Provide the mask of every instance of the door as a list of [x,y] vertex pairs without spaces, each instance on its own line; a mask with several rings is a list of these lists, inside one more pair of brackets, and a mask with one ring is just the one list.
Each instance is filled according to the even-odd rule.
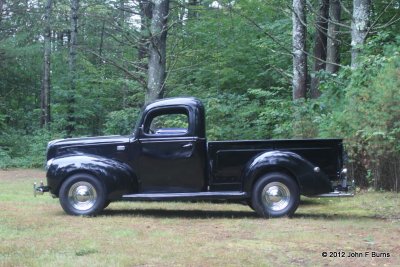
[[141,183],[141,189],[142,193],[161,192],[199,192],[203,190],[205,182],[205,169],[206,145],[205,140],[194,136],[195,130],[191,125],[192,118],[188,109],[184,107],[160,108],[150,111],[146,116],[139,139],[140,152],[138,166]]

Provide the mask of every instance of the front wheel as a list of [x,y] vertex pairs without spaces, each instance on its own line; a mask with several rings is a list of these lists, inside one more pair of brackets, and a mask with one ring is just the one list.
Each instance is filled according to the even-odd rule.
[[105,195],[105,191],[102,183],[97,179],[93,176],[88,174],[75,174],[68,178],[61,186],[59,196],[61,205],[65,212],[71,215],[89,215],[87,216],[95,215],[103,210],[106,203]]
[[261,216],[267,218],[275,217],[292,216],[298,207],[300,199],[299,187],[294,179],[284,173],[274,172],[275,173],[270,173],[263,176],[254,184],[252,195],[252,205],[255,211]]

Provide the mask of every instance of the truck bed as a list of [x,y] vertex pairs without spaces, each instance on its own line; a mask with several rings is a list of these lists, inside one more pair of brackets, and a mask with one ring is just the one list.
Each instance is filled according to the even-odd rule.
[[306,159],[316,166],[320,167],[321,171],[328,175],[330,180],[337,180],[341,168],[343,164],[342,160],[343,147],[341,139],[324,139],[286,140],[260,140],[228,141],[212,141],[208,142],[208,154],[210,161],[210,184],[211,190],[240,190],[243,171],[247,162],[252,158],[262,153],[270,151],[289,151],[298,154]]

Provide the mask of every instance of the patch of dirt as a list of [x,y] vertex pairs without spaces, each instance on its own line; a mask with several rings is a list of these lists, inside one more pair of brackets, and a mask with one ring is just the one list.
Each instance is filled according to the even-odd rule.
[[0,170],[0,181],[13,180],[25,180],[28,178],[36,179],[41,180],[41,179],[45,180],[45,171],[40,169],[10,169],[6,170]]

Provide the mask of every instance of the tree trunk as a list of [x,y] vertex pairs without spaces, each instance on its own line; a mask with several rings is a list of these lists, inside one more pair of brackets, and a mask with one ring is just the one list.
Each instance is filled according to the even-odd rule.
[[0,0],[0,25],[1,25],[3,14],[3,12],[4,0]]
[[74,116],[75,108],[74,110],[75,102],[75,98],[74,96],[76,88],[76,67],[77,45],[78,23],[78,18],[79,0],[71,0],[70,7],[70,23],[71,23],[69,55],[69,88],[67,96],[67,126],[66,130],[68,136],[71,136],[75,129],[75,114]]
[[371,0],[353,0],[353,11],[351,29],[351,39],[352,37],[351,45],[352,49],[351,50],[351,65],[352,69],[357,68],[359,61],[359,55],[361,51],[361,47],[364,43],[367,36],[369,23],[369,18],[371,6]]
[[293,0],[293,13],[292,17],[293,23],[293,31],[292,35],[293,43],[293,97],[294,100],[306,97],[307,81],[307,56],[305,52],[306,50],[306,29],[305,25],[306,21],[305,10],[305,0]]
[[311,89],[310,87],[311,98],[318,98],[321,93],[319,89],[319,79],[317,76],[318,72],[325,69],[327,39],[328,16],[329,14],[329,0],[319,0],[319,9],[318,14],[316,20],[316,28],[314,42],[314,52],[313,50],[314,57],[313,74],[311,80]]
[[326,71],[331,73],[335,73],[339,70],[339,66],[338,66],[340,58],[339,57],[339,45],[340,43],[338,39],[339,26],[336,24],[340,22],[341,13],[341,9],[340,0],[330,0],[329,5],[329,17],[328,28],[327,51],[327,57]]
[[154,0],[153,3],[152,18],[150,30],[151,37],[149,47],[148,79],[147,86],[147,90],[145,98],[145,102],[148,103],[160,98],[162,98],[165,90],[166,66],[166,52],[167,30],[167,21],[169,10],[169,0]]
[[101,66],[102,63],[102,59],[103,47],[104,41],[105,25],[105,20],[103,20],[102,24],[102,28],[100,36],[99,53],[99,62]]
[[[140,30],[140,38],[138,46],[138,55],[139,67],[137,71],[140,73],[148,71],[148,65],[147,58],[148,60],[149,40],[150,39],[149,32],[152,17],[153,5],[149,0],[140,0],[139,4],[141,25]],[[147,86],[144,78],[141,82],[146,88]]]
[[189,20],[192,19],[196,19],[198,17],[198,13],[196,9],[198,8],[199,0],[189,0],[188,14],[188,18]]
[[52,9],[52,0],[47,0],[45,8],[45,16],[44,45],[44,60],[43,75],[41,95],[41,116],[40,123],[41,127],[48,127],[51,119],[50,112],[50,100],[51,80],[50,73],[51,67],[50,69],[51,60],[50,62],[51,52],[51,32],[50,21]]

